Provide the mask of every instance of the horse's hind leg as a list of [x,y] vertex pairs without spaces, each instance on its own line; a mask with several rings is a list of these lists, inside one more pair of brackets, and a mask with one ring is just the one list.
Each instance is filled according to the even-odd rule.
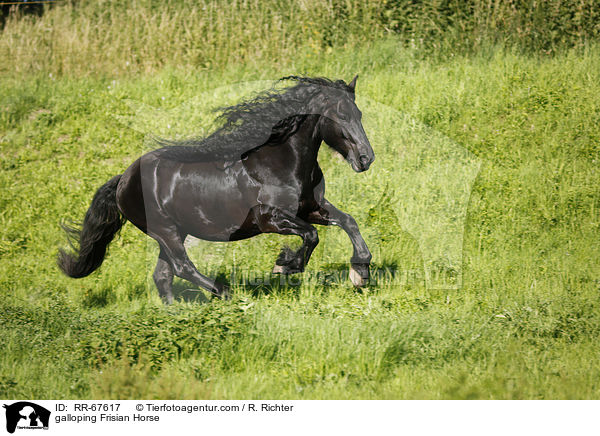
[[157,240],[161,248],[161,252],[167,259],[175,275],[205,289],[215,295],[221,298],[229,298],[229,292],[226,286],[218,284],[213,280],[205,276],[198,271],[193,263],[189,258],[186,251],[181,237],[175,228],[165,228],[158,231],[154,230],[148,234]]
[[172,268],[164,251],[161,249],[155,270],[153,276],[154,281],[159,292],[159,294],[164,303],[169,304],[173,302],[172,284],[173,284],[174,273]]

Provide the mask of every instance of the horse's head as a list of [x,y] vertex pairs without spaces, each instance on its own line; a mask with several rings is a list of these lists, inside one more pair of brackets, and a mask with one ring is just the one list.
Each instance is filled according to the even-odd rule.
[[356,172],[362,172],[367,170],[375,158],[373,150],[363,128],[361,120],[362,114],[355,103],[355,95],[356,77],[347,85],[347,89],[329,88],[323,91],[323,108],[321,112],[320,131],[325,143],[341,154],[351,165]]

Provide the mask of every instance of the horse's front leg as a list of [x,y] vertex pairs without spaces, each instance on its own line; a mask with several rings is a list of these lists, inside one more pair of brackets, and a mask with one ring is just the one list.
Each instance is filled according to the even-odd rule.
[[372,256],[360,232],[357,224],[354,218],[350,215],[341,211],[334,206],[327,200],[323,199],[319,209],[311,213],[308,218],[308,222],[315,224],[326,225],[335,225],[341,227],[348,235],[353,245],[353,255],[351,259],[350,278],[353,284],[358,287],[366,285],[369,279],[369,267]]
[[276,262],[273,272],[275,273],[290,274],[302,272],[307,264],[314,249],[319,244],[317,229],[305,221],[289,213],[277,208],[265,205],[258,205],[253,210],[253,215],[254,221],[262,233],[274,233],[300,236],[303,240],[302,246],[296,251],[286,248],[283,249]]

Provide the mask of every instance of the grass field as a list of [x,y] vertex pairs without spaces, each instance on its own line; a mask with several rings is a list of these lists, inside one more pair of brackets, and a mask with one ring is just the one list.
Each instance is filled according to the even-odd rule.
[[[234,399],[241,398],[360,399],[414,398],[543,399],[600,398],[600,172],[600,47],[566,50],[552,56],[520,54],[509,49],[489,48],[476,54],[429,58],[391,38],[361,44],[352,52],[337,48],[301,56],[278,67],[234,64],[215,70],[165,67],[130,75],[3,74],[0,84],[0,398],[105,398]],[[199,269],[231,281],[232,301],[182,301],[164,308],[150,279],[157,251],[153,241],[126,224],[99,271],[81,281],[63,277],[55,265],[56,250],[65,243],[58,224],[61,219],[81,219],[96,189],[112,176],[121,172],[148,147],[145,133],[172,125],[174,135],[210,129],[210,107],[221,100],[242,98],[246,87],[234,84],[270,80],[293,72],[348,79],[358,72],[359,105],[386,108],[383,119],[376,110],[365,112],[365,127],[378,158],[369,172],[358,175],[324,147],[320,155],[330,201],[355,216],[374,255],[372,269],[380,275],[377,283],[358,293],[347,280],[322,283],[320,272],[346,270],[352,246],[341,230],[320,228],[321,243],[306,271],[293,285],[281,285],[276,277],[256,280],[271,270],[280,246],[295,239],[270,235],[230,244],[197,242],[189,250]],[[448,241],[436,229],[442,249],[461,242],[450,263],[460,270],[463,285],[456,289],[432,289],[423,281],[426,258],[419,237],[434,225],[415,231],[396,205],[400,198],[409,215],[432,196],[406,195],[406,189],[416,189],[406,174],[420,165],[439,184],[440,155],[429,151],[447,147],[460,150],[475,164],[471,182],[461,186],[465,209],[455,208],[458,232]],[[212,91],[220,86],[235,90],[223,98]],[[410,281],[392,271],[415,273]],[[178,280],[176,288],[183,291],[188,285]],[[449,172],[449,183],[462,180]],[[198,95],[214,96],[206,104]]]

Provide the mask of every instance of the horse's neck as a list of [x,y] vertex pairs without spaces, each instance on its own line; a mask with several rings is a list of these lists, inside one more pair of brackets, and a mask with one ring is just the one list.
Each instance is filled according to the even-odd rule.
[[309,115],[296,132],[286,141],[288,146],[292,148],[294,153],[298,158],[300,162],[299,162],[308,172],[312,172],[314,166],[318,165],[317,160],[318,153],[322,140],[318,127],[319,117],[318,115]]
[[278,144],[273,143],[260,147],[250,154],[249,158],[252,163],[252,167],[275,166],[279,168],[287,168],[303,178],[308,179],[317,165],[317,155],[322,139],[318,130],[319,116],[309,115],[294,133]]

